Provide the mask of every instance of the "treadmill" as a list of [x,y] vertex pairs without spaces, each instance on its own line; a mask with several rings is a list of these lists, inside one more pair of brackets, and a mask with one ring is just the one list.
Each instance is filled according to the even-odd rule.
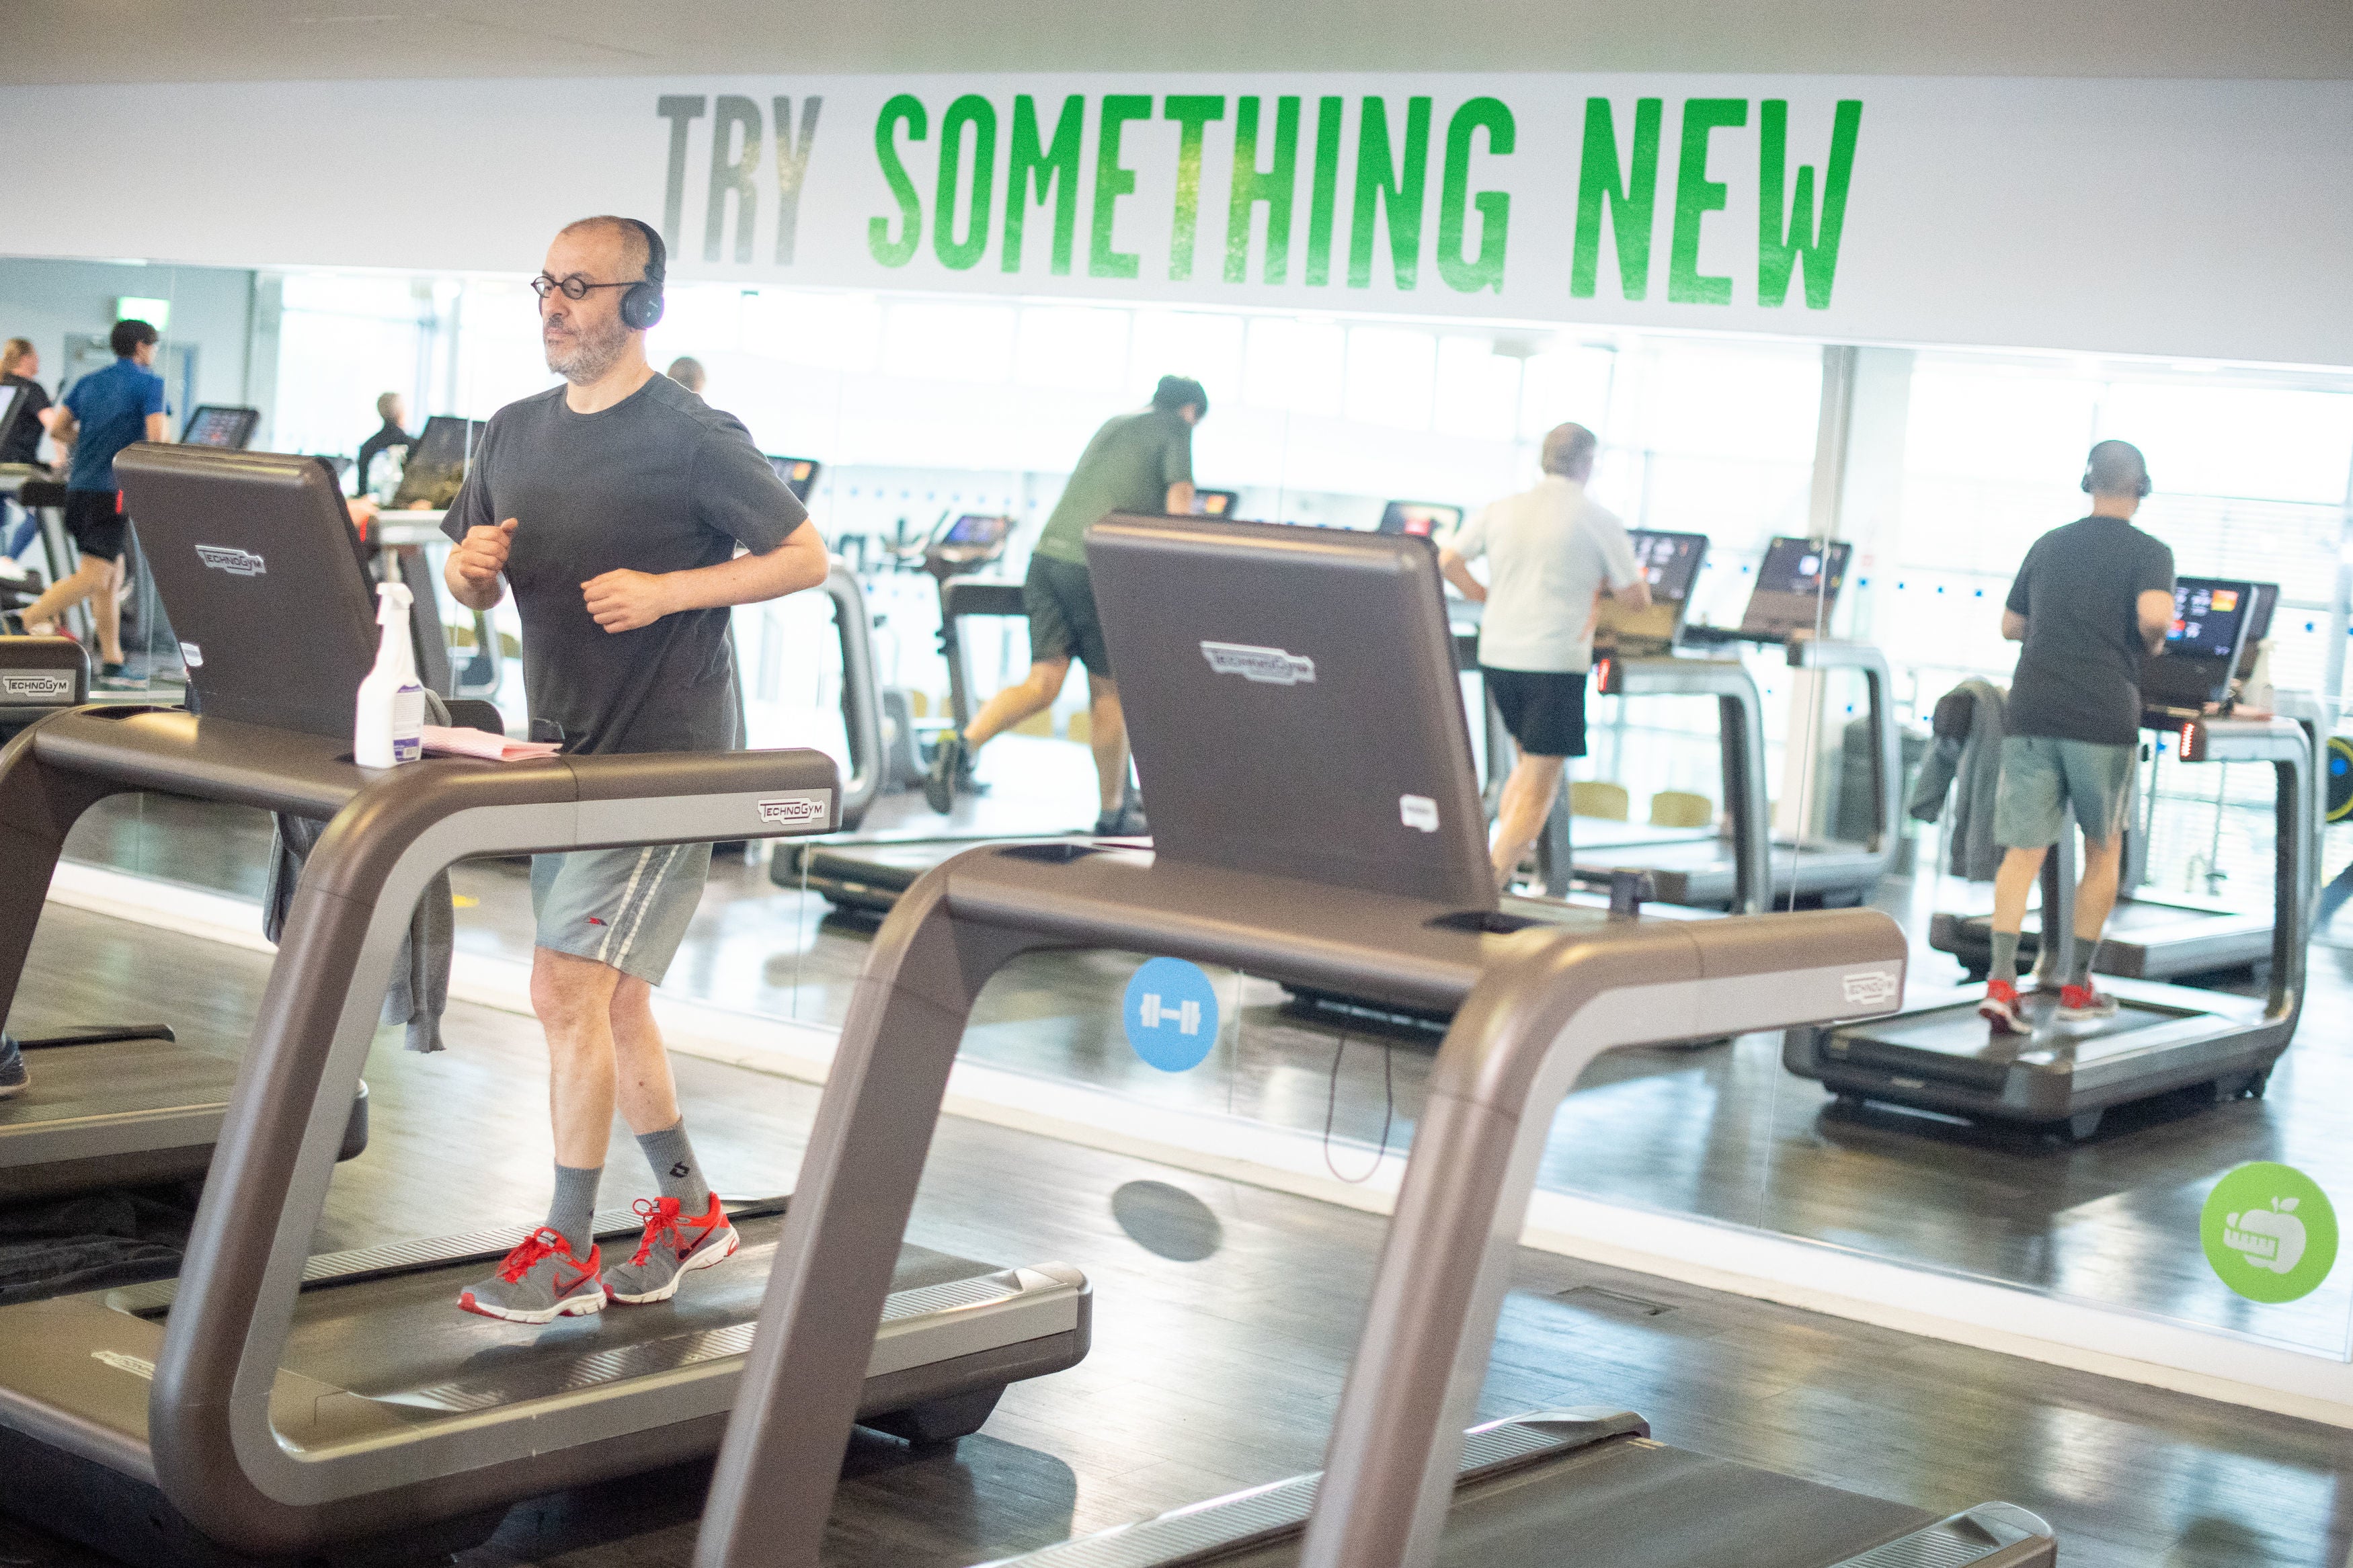
[[822,466],[818,460],[775,454],[763,454],[773,470],[797,500],[806,505],[811,498]]
[[[2168,731],[2179,719],[2218,709],[2228,711],[2234,686],[2251,674],[2267,637],[2279,593],[2276,584],[2184,576],[2175,584],[2176,613],[2162,658],[2148,662],[2143,673],[2143,698]],[[2100,973],[2128,978],[2168,981],[2249,971],[2271,956],[2272,914],[2169,891],[2126,890],[2119,895],[2092,968]],[[1971,913],[1939,912],[1931,920],[1930,945],[1958,959],[1973,981],[1983,979],[1991,963],[1991,911],[1982,909]],[[2040,955],[2040,910],[2031,912],[2018,951],[2022,963]],[[2127,877],[2147,848],[2146,817],[2141,827],[2128,829]]]
[[[12,909],[33,900],[79,810],[115,788],[153,786],[331,819],[301,878],[177,1282],[75,1295],[0,1310],[0,1449],[13,1511],[130,1563],[309,1555],[352,1538],[396,1532],[421,1553],[483,1538],[515,1500],[709,1454],[732,1407],[786,1199],[737,1208],[745,1247],[672,1302],[563,1329],[518,1327],[459,1313],[455,1292],[522,1237],[528,1226],[306,1257],[398,942],[422,886],[459,857],[825,831],[836,815],[836,765],[817,751],[553,757],[504,764],[440,757],[386,771],[354,767],[343,736],[276,723],[209,684],[206,712],[87,709],[44,720],[0,758],[0,818],[14,826],[0,868]],[[1073,1365],[1087,1350],[1091,1304],[1085,1277],[1063,1264],[1013,1268],[896,1243],[871,1248],[889,1301],[869,1320],[848,1370],[857,1419],[919,1443],[947,1442],[979,1427],[1006,1384]],[[213,599],[227,605],[316,562],[350,560],[338,488],[316,458],[134,445],[118,464],[163,563],[206,574]],[[287,622],[256,605],[197,668],[205,679],[237,645],[278,641]],[[248,576],[199,565],[195,542],[267,559]],[[315,618],[365,626],[356,571]],[[0,924],[0,974],[14,980],[31,931],[20,918]],[[636,1215],[598,1215],[600,1237],[635,1235]]]
[[[837,910],[871,918],[887,913],[904,891],[932,868],[976,843],[1054,839],[1085,835],[951,834],[919,830],[843,840],[817,840],[793,847],[771,859],[770,879],[777,886],[817,892]],[[966,514],[944,524],[925,547],[923,569],[938,581],[941,613],[940,646],[949,670],[951,715],[959,730],[977,712],[962,626],[966,619],[1027,617],[1020,583],[975,574],[1001,560],[1015,523],[1009,517]],[[959,780],[959,792],[970,791],[970,783]],[[880,768],[878,721],[877,783]]]
[[[2144,980],[2111,978],[2103,985],[2121,1005],[2113,1018],[2070,1025],[2056,1021],[2057,989],[2036,988],[2021,996],[2033,1032],[2026,1037],[1995,1034],[1975,1010],[1983,992],[1968,986],[1916,997],[1905,1012],[1866,1024],[1791,1028],[1785,1037],[1784,1064],[1792,1073],[1818,1079],[1845,1102],[1878,1101],[1988,1121],[2060,1126],[2078,1141],[2094,1135],[2107,1108],[2203,1084],[2217,1103],[2263,1095],[2273,1066],[2291,1042],[2301,1014],[2322,816],[2314,733],[2300,721],[2282,717],[2184,716],[2160,710],[2144,714],[2144,725],[2172,729],[2182,763],[2268,763],[2276,778],[2274,892],[2267,995],[2258,999]],[[2073,909],[2074,829],[2062,835],[2054,879],[2044,886],[2048,908]],[[2074,944],[2072,921],[2061,921],[2052,962],[2063,973]]]
[[[1586,1562],[1619,1568],[2024,1567],[2054,1562],[2049,1528],[2026,1510],[1993,1503],[1948,1518],[1657,1443],[1639,1415],[1600,1408],[1543,1413],[1467,1433],[1554,1106],[1597,1054],[1615,1047],[1869,1012],[1899,994],[1906,943],[1883,912],[1847,910],[1678,922],[1598,914],[1571,926],[1528,927],[1496,908],[1433,552],[1397,537],[1113,517],[1090,529],[1087,546],[1136,742],[1155,787],[1155,851],[1074,845],[982,847],[930,874],[892,913],[867,960],[871,1000],[843,1033],[704,1517],[697,1568],[815,1568],[858,1394],[853,1358],[882,1310],[887,1283],[875,1237],[904,1226],[972,1001],[994,972],[1025,949],[1071,945],[1142,950],[1460,1010],[1437,1060],[1324,1470],[1017,1559],[1034,1564],[1314,1563],[1322,1568]],[[1198,656],[1203,643],[1244,654],[1218,665]]]
[[[1852,669],[1863,677],[1871,748],[1872,827],[1862,843],[1823,837],[1771,841],[1767,869],[1770,901],[1845,906],[1862,903],[1894,864],[1900,834],[1900,743],[1894,711],[1892,670],[1881,650],[1870,646],[1820,637],[1845,577],[1852,544],[1781,536],[1771,541],[1737,630],[1688,626],[1683,634],[1687,643],[1720,647],[1743,642],[1781,647],[1794,669]],[[1651,874],[1660,900],[1711,908],[1746,909],[1739,866],[1726,838],[1638,847],[1629,851],[1629,859]],[[1735,756],[1725,757],[1726,800],[1763,796],[1761,730],[1752,764],[1757,779],[1735,780]]]

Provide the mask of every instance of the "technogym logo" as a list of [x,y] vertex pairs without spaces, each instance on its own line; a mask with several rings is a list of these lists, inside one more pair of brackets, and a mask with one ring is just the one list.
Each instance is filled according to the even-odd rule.
[[259,554],[237,548],[198,544],[194,547],[204,566],[238,576],[250,577],[265,574],[265,560]]
[[[1429,95],[963,91],[881,90],[871,121],[829,141],[825,163],[813,163],[823,98],[660,95],[655,106],[668,144],[662,226],[675,253],[715,263],[792,265],[804,237],[828,260],[860,246],[875,266],[1187,284],[1208,298],[1247,285],[1398,291],[1504,292],[1515,228],[1525,236],[1531,205],[1568,236],[1567,297],[1783,309],[1796,282],[1807,309],[1830,307],[1860,144],[1863,101],[1715,97],[1588,97],[1580,102]],[[827,193],[864,192],[804,236],[799,213],[813,166],[828,174]]]
[[1198,645],[1212,669],[1222,675],[1240,675],[1252,683],[1289,686],[1316,681],[1314,659],[1275,647],[1204,641]]
[[764,824],[775,826],[797,826],[824,823],[829,816],[830,797],[820,793],[767,799],[757,802],[758,816]]
[[71,698],[74,683],[69,675],[51,672],[0,673],[0,695],[14,700],[27,701],[58,700]]

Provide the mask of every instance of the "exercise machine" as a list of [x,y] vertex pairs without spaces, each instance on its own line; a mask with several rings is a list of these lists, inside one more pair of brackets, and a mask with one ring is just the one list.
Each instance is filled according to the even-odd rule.
[[[131,1563],[312,1554],[350,1538],[396,1532],[420,1552],[485,1536],[512,1500],[710,1453],[732,1406],[785,1199],[737,1209],[744,1247],[670,1305],[615,1314],[589,1333],[529,1332],[458,1313],[455,1294],[526,1234],[522,1227],[333,1255],[306,1256],[397,944],[421,888],[459,857],[822,832],[833,825],[839,785],[833,761],[815,751],[555,757],[503,764],[438,758],[385,772],[353,766],[348,739],[301,726],[326,697],[283,701],[272,725],[253,691],[226,691],[202,713],[123,710],[57,714],[20,740],[0,764],[0,814],[16,826],[0,876],[16,903],[46,878],[75,815],[113,788],[154,786],[329,819],[300,885],[177,1282],[0,1310],[0,1460],[15,1479],[10,1510]],[[978,1427],[1006,1384],[1072,1365],[1086,1353],[1090,1317],[1085,1277],[1061,1264],[1018,1269],[895,1244],[878,1252],[890,1298],[854,1357],[859,1419],[918,1442],[946,1442]],[[315,459],[249,455],[227,465],[195,448],[132,447],[121,469],[167,566],[206,546],[282,554],[290,575],[303,560],[335,559],[342,500]],[[305,649],[343,669],[340,643],[367,628],[357,571],[316,613],[325,647]],[[30,922],[0,922],[0,973],[14,982]],[[286,621],[256,612],[241,621],[256,644]],[[601,1237],[635,1234],[634,1215],[598,1215]],[[224,602],[268,580],[219,574]]]
[[1555,1105],[1596,1055],[1618,1047],[1868,1012],[1901,993],[1905,941],[1885,914],[1860,909],[1679,922],[1597,914],[1575,926],[1528,928],[1497,909],[1433,554],[1397,537],[1334,531],[1307,546],[1251,525],[1144,521],[1113,515],[1088,531],[1090,562],[1157,814],[1153,851],[1066,844],[977,847],[934,871],[893,909],[866,961],[871,1000],[844,1029],[703,1520],[696,1568],[815,1568],[857,1396],[856,1357],[882,1310],[887,1286],[874,1233],[904,1226],[971,1004],[992,973],[1022,951],[1071,945],[1163,952],[1290,981],[1342,985],[1457,1014],[1436,1063],[1324,1471],[1029,1555],[1032,1565],[1310,1563],[1319,1568],[1422,1568],[1446,1545],[1454,1563],[1757,1563],[2042,1568],[2055,1560],[2049,1527],[2024,1510],[1992,1503],[1950,1518],[1662,1445],[1636,1414],[1599,1408],[1541,1414],[1467,1433]]
[[[2109,1107],[2207,1084],[2218,1102],[2263,1094],[2273,1066],[2293,1039],[2303,1003],[2321,818],[2314,736],[2303,723],[2286,718],[2173,717],[2158,711],[2146,717],[2174,728],[2178,757],[2184,763],[2268,763],[2274,773],[2275,860],[2268,991],[2263,997],[2244,997],[2155,982],[2110,978],[2102,984],[2120,1004],[2113,1017],[2071,1025],[2055,1020],[2056,988],[2030,990],[2021,998],[2032,1032],[2025,1037],[1995,1034],[1975,1010],[1982,992],[1965,987],[1918,997],[1901,1014],[1861,1025],[1792,1027],[1785,1037],[1783,1063],[1792,1073],[1817,1079],[1845,1101],[1873,1100],[1987,1121],[2059,1126],[2077,1140],[2093,1135]],[[2045,889],[2046,910],[2073,909],[2074,827],[2070,824],[2049,862],[2057,869]],[[2064,973],[2075,942],[2071,921],[2062,920],[2049,958],[2054,973]]]
[[[1803,901],[1833,906],[1861,904],[1894,865],[1900,835],[1901,745],[1894,721],[1892,669],[1878,648],[1822,636],[1846,571],[1850,544],[1778,537],[1769,545],[1737,629],[1683,626],[1683,641],[1706,647],[1747,643],[1781,647],[1789,668],[1808,671],[1847,670],[1860,675],[1865,686],[1869,749],[1870,827],[1862,843],[1810,835],[1771,841],[1761,885],[1772,903]],[[1738,910],[1755,908],[1743,887],[1743,868],[1731,839],[1717,837],[1628,848],[1623,862],[1651,873],[1660,900],[1673,903]],[[1753,751],[1725,752],[1725,801],[1761,799],[1764,762],[1760,724]],[[1793,723],[1790,746],[1811,745],[1810,723]]]
[[[2134,979],[2163,980],[2243,972],[2265,961],[2272,952],[2272,914],[2173,892],[2157,893],[2140,885],[2155,801],[2155,767],[2162,766],[2173,727],[2186,718],[2236,710],[2236,694],[2254,674],[2279,594],[2274,584],[2182,576],[2176,581],[2176,616],[2162,656],[2145,665],[2143,700],[2160,723],[2143,752],[2151,761],[2147,813],[2127,833],[2126,890],[2120,893],[2092,967],[2101,973]],[[1982,907],[1971,913],[1940,912],[1932,919],[1929,945],[1954,955],[1972,980],[1983,980],[1990,965],[1991,915]],[[2042,952],[2039,911],[2021,934],[2020,962],[2032,963]],[[2316,706],[2288,713],[2295,694],[2279,694],[2279,710],[2321,728]],[[2046,885],[2043,908],[2066,908]]]

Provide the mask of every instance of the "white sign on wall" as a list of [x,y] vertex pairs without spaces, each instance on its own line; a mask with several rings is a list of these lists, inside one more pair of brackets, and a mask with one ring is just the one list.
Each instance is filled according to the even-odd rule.
[[[45,193],[0,234],[14,254],[531,273],[557,224],[595,210],[644,216],[666,232],[675,278],[1637,325],[1837,340],[2056,347],[2305,363],[2353,364],[2353,317],[2342,284],[2353,244],[2353,84],[1862,79],[1516,76],[901,77],[242,84],[0,89],[0,129],[44,151]],[[105,126],[105,136],[58,136],[58,125]]]

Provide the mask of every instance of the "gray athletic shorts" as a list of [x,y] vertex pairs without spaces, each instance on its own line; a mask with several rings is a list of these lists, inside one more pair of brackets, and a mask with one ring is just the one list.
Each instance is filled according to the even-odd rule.
[[695,913],[709,871],[712,847],[708,842],[577,851],[533,857],[532,885],[537,946],[607,964],[655,985],[661,983]]
[[2065,822],[2064,808],[2071,804],[2086,840],[2105,843],[2124,830],[2137,759],[2137,745],[2105,744],[2036,736],[2010,736],[2003,740],[1994,830],[1996,839],[2006,847],[2045,848],[2058,842]]

